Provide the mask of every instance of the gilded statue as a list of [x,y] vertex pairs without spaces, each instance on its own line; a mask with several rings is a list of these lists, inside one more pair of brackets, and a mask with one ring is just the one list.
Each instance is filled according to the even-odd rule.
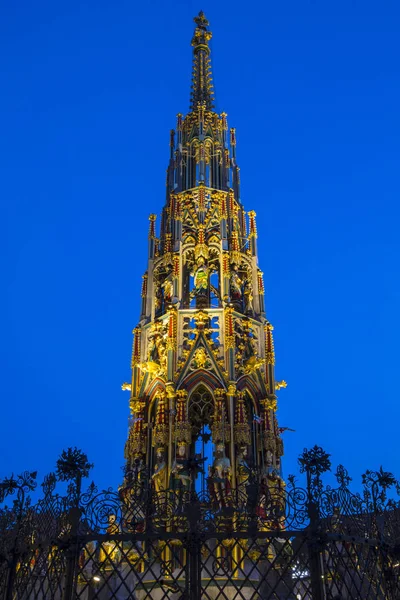
[[244,446],[239,448],[237,456],[237,482],[238,488],[247,485],[249,481],[251,471],[246,459],[247,457],[247,448],[248,447]]
[[165,452],[164,447],[159,447],[156,452],[156,463],[154,469],[152,477],[152,481],[154,488],[156,492],[160,492],[167,489],[167,467],[165,459]]
[[230,285],[231,295],[233,299],[240,299],[242,296],[242,283],[243,283],[238,273],[238,267],[235,265],[233,268],[230,279]]
[[205,263],[204,257],[199,257],[197,262],[196,269],[193,274],[194,278],[194,289],[193,291],[194,295],[201,294],[206,292],[208,288],[208,268]]
[[148,360],[158,364],[163,368],[165,367],[167,357],[166,356],[166,340],[167,334],[162,332],[158,328],[149,336],[148,353]]
[[161,286],[163,288],[164,292],[164,300],[167,302],[171,302],[173,295],[173,282],[171,278],[167,277]]
[[254,312],[253,299],[253,290],[252,285],[249,279],[246,279],[244,286],[244,312],[247,314],[251,314]]

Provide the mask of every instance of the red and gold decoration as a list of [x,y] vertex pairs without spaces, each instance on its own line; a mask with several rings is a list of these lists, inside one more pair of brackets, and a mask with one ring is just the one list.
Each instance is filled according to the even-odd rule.
[[[132,356],[132,382],[123,386],[131,392],[131,419],[126,451],[128,466],[140,457],[149,469],[155,489],[190,485],[184,461],[201,451],[209,462],[210,472],[223,478],[223,486],[219,480],[212,485],[221,506],[230,503],[224,496],[247,481],[249,465],[263,472],[267,483],[280,477],[280,463],[283,447],[276,419],[277,401],[275,391],[284,386],[274,381],[275,356],[271,325],[265,316],[263,275],[258,266],[256,213],[244,210],[240,189],[236,130],[228,127],[227,114],[215,112],[210,50],[211,31],[202,11],[195,19],[195,29],[192,40],[193,54],[192,87],[189,112],[185,115],[178,113],[175,129],[170,132],[170,159],[167,171],[167,199],[159,220],[153,213],[149,218],[149,254],[141,291],[142,307],[139,323],[135,329]],[[204,485],[199,479],[193,486]]]

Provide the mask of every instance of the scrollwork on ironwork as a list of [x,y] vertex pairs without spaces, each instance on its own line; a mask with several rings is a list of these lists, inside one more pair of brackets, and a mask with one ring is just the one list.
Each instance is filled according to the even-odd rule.
[[347,470],[344,466],[340,464],[337,468],[335,475],[336,478],[341,488],[348,488],[349,483],[353,480],[352,479],[349,475]]
[[110,517],[113,517],[113,521],[119,524],[121,523],[123,515],[123,505],[121,502],[119,493],[110,488],[91,497],[86,504],[80,506],[82,507],[86,527],[90,531],[100,533],[104,533],[110,525]]
[[27,494],[35,490],[37,486],[36,478],[37,476],[37,472],[32,472],[26,471],[16,477],[13,476],[4,478],[0,483],[0,503],[3,503],[8,496],[12,496],[16,491],[17,495],[16,502],[22,507],[27,498]]
[[384,511],[386,502],[388,497],[388,491],[394,487],[399,495],[400,483],[396,479],[392,473],[383,470],[382,465],[378,471],[367,470],[362,476],[362,482],[364,486],[364,497],[368,510],[373,511]]
[[46,476],[45,476],[44,480],[41,487],[42,487],[45,497],[47,497],[51,496],[55,489],[56,485],[56,480],[57,482],[56,476],[54,473],[50,473]]
[[[48,577],[61,578],[73,540],[78,540],[83,553],[79,560],[88,554],[88,573],[98,566],[100,558],[111,571],[114,567],[110,561],[124,561],[129,554],[134,564],[145,570],[148,561],[159,562],[159,567],[173,555],[175,560],[182,560],[181,548],[207,563],[213,575],[227,577],[232,563],[228,560],[235,546],[259,564],[273,561],[277,568],[285,568],[298,563],[307,564],[309,551],[313,551],[315,541],[336,561],[331,539],[358,540],[357,544],[365,544],[371,560],[380,560],[390,570],[400,541],[400,520],[397,516],[399,504],[393,495],[397,488],[397,481],[392,474],[385,471],[368,471],[363,475],[364,495],[354,494],[349,488],[351,477],[340,464],[336,471],[337,487],[325,486],[321,475],[330,468],[329,456],[318,447],[301,455],[301,471],[307,475],[307,486],[301,486],[293,476],[288,476],[286,486],[276,472],[269,475],[252,465],[247,479],[229,492],[224,503],[216,503],[212,493],[196,491],[196,476],[203,464],[195,456],[187,460],[192,482],[190,489],[183,487],[156,492],[140,460],[124,473],[123,484],[116,490],[111,489],[99,491],[93,483],[77,498],[74,484],[64,497],[57,494],[54,474],[47,475],[43,484],[43,496],[34,506],[30,505],[28,493],[36,486],[34,474],[6,478],[1,485],[2,499],[16,498],[12,507],[0,509],[0,553],[5,565],[18,564],[18,585],[25,586],[33,575],[48,572]],[[309,549],[300,556],[293,541]],[[123,549],[134,543],[135,557]],[[96,545],[106,553],[103,557],[97,556]]]
[[91,482],[86,491],[81,495],[81,499],[80,503],[84,505],[89,503],[91,499],[97,495],[98,493],[98,489],[96,486],[94,482]]

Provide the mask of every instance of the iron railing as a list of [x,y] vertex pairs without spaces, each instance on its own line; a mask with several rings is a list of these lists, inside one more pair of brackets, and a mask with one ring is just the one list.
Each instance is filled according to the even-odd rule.
[[388,492],[397,482],[387,479],[388,473],[366,471],[363,494],[353,494],[348,487],[350,479],[344,468],[340,466],[336,473],[338,484],[335,488],[323,485],[321,474],[327,470],[322,450],[316,448],[301,455],[300,464],[308,482],[303,489],[290,477],[285,487],[279,486],[272,477],[266,485],[256,472],[237,490],[226,490],[223,502],[210,483],[207,494],[181,490],[154,492],[146,472],[138,467],[125,475],[123,486],[117,490],[98,491],[92,483],[83,494],[73,481],[65,497],[56,494],[56,476],[48,475],[43,485],[43,498],[31,506],[28,493],[34,489],[36,474],[27,473],[18,478],[5,479],[0,485],[0,500],[14,499],[13,505],[0,509],[0,599],[5,600],[75,600],[112,599],[163,600],[288,599],[292,600],[375,599],[400,599],[400,527],[398,502],[388,498]]

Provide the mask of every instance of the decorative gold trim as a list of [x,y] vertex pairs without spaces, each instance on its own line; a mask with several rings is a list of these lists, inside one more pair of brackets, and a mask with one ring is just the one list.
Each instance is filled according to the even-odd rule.
[[284,380],[280,380],[282,381],[276,381],[275,384],[275,390],[279,390],[287,387],[287,382]]

